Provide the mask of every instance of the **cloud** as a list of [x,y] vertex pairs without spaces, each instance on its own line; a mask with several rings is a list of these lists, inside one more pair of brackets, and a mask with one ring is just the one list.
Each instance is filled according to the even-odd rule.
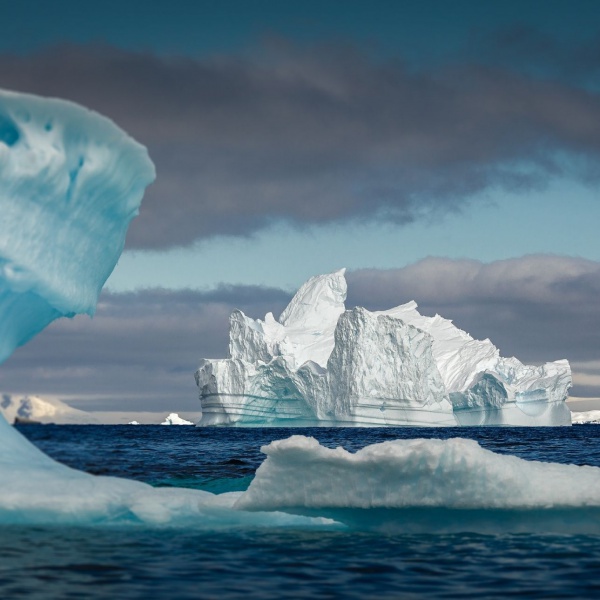
[[249,235],[280,219],[301,226],[361,219],[403,223],[468,208],[475,195],[490,188],[520,190],[543,186],[553,175],[566,174],[596,178],[600,146],[600,102],[597,94],[555,78],[542,79],[524,75],[510,67],[464,63],[416,71],[397,61],[376,59],[356,49],[337,44],[295,48],[281,41],[272,43],[254,57],[191,58],[158,56],[106,47],[66,46],[25,56],[0,55],[0,80],[4,87],[72,99],[108,115],[148,147],[159,171],[157,182],[151,187],[127,240],[129,248],[160,248],[184,245],[216,235]]
[[248,286],[222,286],[210,292],[151,290],[127,294],[102,294],[94,319],[83,316],[56,321],[36,338],[20,349],[0,368],[0,389],[5,392],[35,393],[65,398],[78,407],[93,410],[182,410],[199,411],[194,373],[201,357],[226,357],[228,348],[228,319],[232,310],[237,307],[256,317],[262,317],[270,310],[282,310],[289,300],[289,295],[281,290]]
[[513,24],[492,32],[474,33],[468,50],[483,61],[532,76],[558,79],[563,82],[586,87],[596,87],[600,81],[600,38],[598,34],[591,36],[581,34],[579,44],[565,37],[558,37],[529,25],[521,24]]
[[[290,300],[290,294],[279,289],[248,286],[223,286],[212,291],[190,291],[146,290],[129,294],[102,294],[96,318],[79,317],[57,321],[0,367],[0,390],[4,392],[36,393],[64,397],[84,410],[198,411],[198,400],[193,374],[200,359],[226,357],[228,345],[228,317],[235,307],[255,318],[263,318],[267,311],[278,315]],[[550,256],[531,256],[485,264],[476,261],[430,258],[398,270],[361,270],[348,273],[349,294],[347,306],[361,305],[373,310],[389,308],[416,298],[422,312],[431,316],[438,312],[479,339],[490,338],[506,356],[514,355],[526,362],[541,363],[562,358],[570,359],[575,376],[574,396],[600,396],[600,304],[600,263],[581,259]]]

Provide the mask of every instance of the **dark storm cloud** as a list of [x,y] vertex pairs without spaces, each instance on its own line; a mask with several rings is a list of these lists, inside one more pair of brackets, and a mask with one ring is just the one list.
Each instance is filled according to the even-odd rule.
[[[381,219],[399,223],[465,208],[474,194],[488,188],[523,189],[543,185],[551,176],[578,169],[581,176],[596,177],[600,140],[600,100],[594,92],[550,78],[543,79],[526,76],[511,68],[466,64],[420,71],[408,68],[400,62],[376,60],[352,48],[334,44],[298,50],[274,41],[255,59],[162,57],[104,47],[67,46],[27,56],[0,56],[0,86],[8,88],[69,98],[108,115],[148,147],[159,171],[157,182],[149,189],[139,218],[134,222],[128,238],[129,248],[156,248],[183,245],[215,235],[247,235],[275,221],[284,219],[299,226],[356,219]],[[570,155],[569,160],[558,160],[556,151]]]
[[562,81],[585,86],[596,86],[600,81],[600,35],[590,36],[582,36],[577,44],[570,39],[561,38],[527,25],[521,24],[503,28],[491,33],[487,32],[485,37],[476,34],[471,38],[470,51],[484,61],[534,76],[558,78]]
[[99,410],[180,410],[197,411],[199,407],[193,374],[201,357],[226,357],[228,349],[228,320],[232,309],[238,308],[255,317],[262,317],[270,310],[281,311],[289,300],[289,295],[279,290],[247,286],[223,286],[209,292],[151,290],[128,294],[102,294],[96,315],[93,319],[84,316],[56,321],[36,338],[18,350],[0,369],[0,390],[51,395],[74,398],[77,405],[83,408]]
[[[199,410],[193,374],[201,357],[226,357],[228,346],[228,317],[235,307],[255,318],[272,311],[277,318],[291,296],[282,290],[245,286],[228,286],[210,292],[149,290],[131,294],[102,294],[96,317],[59,320],[21,349],[0,369],[0,391],[49,394],[75,399],[87,399],[78,407],[99,410]],[[562,358],[570,359],[575,376],[574,396],[600,396],[600,263],[578,259],[546,256],[531,256],[486,264],[465,260],[427,259],[402,269],[353,271],[348,274],[349,293],[347,306],[362,305],[373,310],[386,309],[416,298],[422,313],[432,315],[439,313],[481,340],[489,336],[505,356],[515,355],[525,362],[539,363]]]

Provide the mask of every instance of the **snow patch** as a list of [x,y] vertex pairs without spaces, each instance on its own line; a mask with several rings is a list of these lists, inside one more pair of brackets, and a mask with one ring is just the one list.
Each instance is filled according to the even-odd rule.
[[57,399],[48,399],[35,396],[23,396],[3,394],[0,397],[0,412],[9,423],[15,423],[15,421],[31,421],[41,423],[68,424],[98,424],[99,420],[90,413],[70,407],[69,405]]

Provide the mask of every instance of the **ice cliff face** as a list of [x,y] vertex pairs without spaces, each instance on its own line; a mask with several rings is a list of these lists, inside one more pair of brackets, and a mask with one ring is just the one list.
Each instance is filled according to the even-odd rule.
[[110,120],[84,108],[69,102],[14,93],[0,90],[0,214],[1,218],[0,253],[0,363],[17,347],[25,342],[59,316],[94,312],[97,296],[121,254],[129,222],[137,213],[145,188],[154,178],[154,169],[145,148],[130,138]]
[[199,425],[570,425],[570,414],[565,402],[571,381],[570,365],[564,360],[537,367],[523,365],[516,358],[501,358],[498,349],[488,340],[478,341],[438,315],[432,318],[420,315],[414,302],[381,312],[371,312],[361,307],[345,311],[346,283],[343,270],[312,278],[302,286],[277,322],[270,312],[263,321],[250,319],[239,311],[233,312],[230,322],[230,359],[203,360],[196,374],[203,414]]
[[[137,213],[145,188],[154,178],[154,168],[145,148],[133,140],[110,120],[73,103],[0,90],[0,362],[56,318],[81,313],[93,314],[98,294],[121,254],[129,222]],[[0,459],[2,480],[7,481],[10,466],[18,465],[22,483],[28,475],[32,480],[40,467],[62,470],[0,417]],[[10,475],[14,493],[18,491],[18,476]]]

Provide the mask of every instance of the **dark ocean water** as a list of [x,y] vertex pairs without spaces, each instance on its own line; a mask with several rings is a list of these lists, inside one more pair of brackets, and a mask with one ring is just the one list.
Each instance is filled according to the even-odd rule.
[[[473,533],[416,535],[297,529],[245,529],[216,532],[197,530],[123,527],[67,528],[13,526],[0,528],[0,599],[99,598],[129,599],[254,598],[503,598],[510,596],[533,598],[600,598],[600,535],[568,535],[510,534],[481,535]],[[21,426],[22,433],[55,459],[90,473],[126,477],[161,486],[188,487],[216,492],[245,490],[262,460],[261,445],[295,434],[313,435],[324,445],[355,450],[372,443],[399,438],[432,437],[470,437],[494,452],[517,455],[525,459],[600,466],[600,426],[576,426],[571,428],[373,429],[235,429],[146,426],[39,426]]]

